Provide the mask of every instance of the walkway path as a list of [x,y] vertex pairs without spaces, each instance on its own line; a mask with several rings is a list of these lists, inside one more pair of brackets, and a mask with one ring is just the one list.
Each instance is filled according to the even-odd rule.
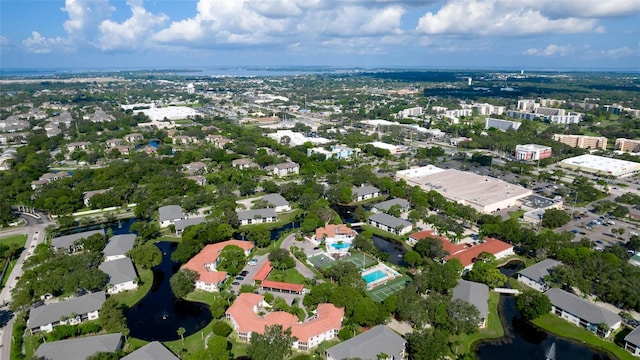
[[[315,277],[315,274],[304,264],[296,258],[294,257],[296,264],[296,270],[302,275],[307,278],[312,279]],[[281,248],[288,250],[290,250],[291,246],[296,244],[294,243],[296,238],[297,234],[290,234],[282,241]],[[306,239],[304,242],[308,242]],[[299,246],[301,245],[296,245]]]

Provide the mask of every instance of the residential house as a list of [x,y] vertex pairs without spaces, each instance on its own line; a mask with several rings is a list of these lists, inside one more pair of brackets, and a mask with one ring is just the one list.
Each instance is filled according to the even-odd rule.
[[130,153],[130,148],[127,146],[121,145],[114,147],[114,150],[117,150],[121,155],[128,156]]
[[226,279],[227,275],[226,271],[218,271],[217,268],[220,258],[220,252],[227,246],[238,246],[244,250],[245,256],[249,256],[254,246],[252,242],[237,240],[230,240],[222,242],[208,245],[181,267],[181,269],[188,269],[197,272],[198,276],[195,281],[195,288],[205,291],[212,292],[218,291]]
[[73,298],[68,299],[58,302],[45,305],[31,309],[29,313],[29,318],[27,322],[27,327],[32,334],[40,332],[51,332],[55,326],[62,325],[73,325],[92,320],[98,319],[99,315],[99,311],[106,298],[105,291],[100,291]]
[[279,164],[273,166],[270,170],[271,174],[275,176],[284,177],[290,175],[295,175],[299,174],[300,165],[294,162],[289,162],[285,163]]
[[172,224],[175,224],[175,222],[182,219],[187,219],[180,205],[167,205],[167,206],[163,206],[158,209],[159,213],[159,217],[160,227],[163,228],[167,227]]
[[471,270],[474,263],[478,260],[478,256],[482,253],[487,253],[492,255],[497,259],[499,259],[510,256],[514,254],[513,246],[512,245],[493,238],[485,238],[485,241],[477,245],[466,248],[463,250],[450,255],[444,258],[445,262],[455,258],[459,260],[465,270]]
[[40,360],[55,360],[86,359],[98,353],[113,353],[123,348],[122,333],[114,333],[110,334],[98,335],[74,338],[51,342],[41,344],[34,353],[34,358]]
[[126,258],[129,251],[133,249],[135,242],[136,234],[119,234],[111,237],[103,250],[103,253],[105,257],[105,261],[109,261],[121,259]]
[[263,196],[260,200],[264,200],[267,203],[269,207],[273,207],[276,213],[292,210],[290,204],[282,195],[275,193],[272,194],[268,194]]
[[361,186],[352,188],[352,193],[354,198],[354,202],[358,202],[374,198],[380,196],[380,190],[375,187],[371,186]]
[[138,133],[130,133],[132,134],[125,135],[123,138],[126,142],[131,143],[136,143],[141,142],[144,138],[144,136],[142,134]]
[[73,142],[66,145],[66,147],[68,152],[71,153],[75,152],[77,150],[88,150],[91,144],[92,143],[86,142]]
[[357,236],[357,232],[351,228],[343,224],[328,224],[324,227],[316,228],[315,237],[315,241],[319,242],[323,240],[327,242],[346,242],[351,243],[356,236]]
[[358,157],[361,151],[360,149],[356,148],[352,148],[342,145],[332,145],[330,150],[326,150],[321,147],[316,147],[307,149],[307,156],[310,156],[314,154],[320,154],[325,155],[326,158],[335,158],[339,160],[342,159],[347,159]]
[[200,224],[206,222],[206,218],[204,217],[197,217],[193,218],[181,219],[175,222],[175,229],[176,235],[182,235],[183,231],[189,226]]
[[196,162],[193,162],[186,164],[183,165],[183,172],[190,175],[201,174],[205,174],[207,171],[207,167],[205,163],[200,161]]
[[62,236],[51,239],[51,243],[52,247],[56,250],[65,250],[71,252],[82,250],[83,247],[81,243],[81,240],[85,239],[95,234],[105,235],[103,228],[98,230],[93,230],[77,233]]
[[112,189],[101,189],[99,190],[89,191],[84,193],[83,196],[83,202],[86,207],[89,207],[90,205],[90,200],[93,196],[106,193],[107,192]]
[[476,307],[479,311],[480,317],[479,327],[484,328],[486,325],[486,321],[488,317],[488,312],[489,288],[487,285],[480,283],[468,281],[460,279],[456,287],[453,288],[453,292],[452,299],[458,299],[466,302]]
[[545,277],[549,276],[553,268],[561,264],[560,262],[552,259],[546,259],[529,267],[528,267],[518,272],[517,279],[520,282],[540,292],[545,292],[550,288],[545,281]]
[[264,209],[260,209],[241,211],[237,211],[238,219],[241,225],[245,225],[266,223],[275,222],[277,221],[277,217],[275,209],[271,208],[266,208]]
[[183,135],[179,135],[172,137],[172,140],[173,144],[182,145],[192,144],[196,144],[200,142],[199,141],[196,137],[187,136]]
[[121,139],[113,138],[115,139],[110,139],[105,142],[106,146],[108,149],[112,149],[120,145],[124,141]]
[[[621,326],[622,320],[619,315],[607,309],[588,302],[582,298],[558,288],[551,288],[545,292],[549,299],[552,305],[552,312],[575,325],[585,328],[603,337],[607,337]],[[600,327],[601,323],[606,327]]]
[[240,170],[252,168],[258,168],[258,165],[250,159],[242,158],[240,159],[236,159],[232,161],[232,166],[240,169]]
[[384,212],[384,213],[388,212],[390,208],[394,206],[398,206],[401,212],[405,212],[409,210],[410,206],[409,201],[402,199],[398,198],[394,198],[373,205],[372,210],[374,212]]
[[624,341],[624,348],[629,351],[636,356],[640,356],[640,326],[635,328],[635,329],[625,336]]
[[225,316],[231,323],[241,341],[248,342],[253,332],[260,334],[264,333],[266,326],[281,325],[285,329],[290,328],[292,336],[297,339],[292,346],[298,350],[303,351],[310,350],[324,341],[331,340],[337,337],[344,315],[344,308],[338,308],[331,304],[325,303],[319,304],[313,315],[306,322],[300,322],[296,316],[282,311],[268,312],[269,305],[265,302],[262,295],[250,293],[241,293],[226,311]]
[[[402,360],[406,358],[406,340],[384,325],[379,325],[361,334],[332,347],[326,350],[325,355],[327,360],[342,360],[347,359],[378,360],[382,359],[387,360]],[[383,358],[378,355],[386,353],[387,357]]]
[[144,346],[129,354],[121,358],[121,360],[179,360],[179,358],[174,354],[159,341],[152,341]]
[[283,293],[292,294],[302,294],[304,289],[304,285],[277,281],[267,280],[266,279],[261,282],[260,286],[262,290],[266,291]]
[[186,178],[191,180],[195,182],[197,185],[202,186],[206,185],[207,183],[206,177],[205,177],[201,175],[196,175],[192,176],[187,176]]
[[382,213],[378,213],[370,216],[368,220],[369,225],[373,226],[392,233],[396,235],[401,235],[408,234],[412,229],[413,225],[411,222],[386,214]]
[[31,183],[31,188],[34,190],[39,187],[53,181],[56,181],[63,178],[70,177],[71,175],[70,173],[65,171],[60,171],[62,172],[52,173],[46,173],[41,176],[40,176],[39,180],[33,181]]
[[124,291],[137,289],[138,286],[137,275],[136,271],[130,258],[126,257],[114,260],[106,261],[99,265],[99,269],[108,275],[109,280],[107,287],[107,294],[116,294]]

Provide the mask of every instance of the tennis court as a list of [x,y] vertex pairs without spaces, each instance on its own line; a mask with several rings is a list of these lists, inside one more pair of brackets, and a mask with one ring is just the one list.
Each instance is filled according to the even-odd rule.
[[325,269],[333,265],[335,261],[330,257],[329,257],[322,253],[320,253],[320,254],[312,256],[307,259],[307,261],[311,263],[315,268],[320,269]]
[[407,275],[402,277],[391,281],[386,284],[379,286],[367,292],[367,293],[373,300],[377,302],[381,302],[391,295],[400,290],[406,287],[411,280]]
[[352,255],[341,259],[340,261],[348,261],[353,263],[357,265],[359,267],[357,268],[365,269],[377,264],[378,264],[378,260],[372,259],[366,256],[362,253],[353,253]]

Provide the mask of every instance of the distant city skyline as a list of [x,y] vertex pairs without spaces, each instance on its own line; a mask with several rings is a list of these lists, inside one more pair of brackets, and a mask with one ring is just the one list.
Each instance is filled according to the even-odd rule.
[[110,0],[1,0],[0,5],[0,70],[32,68],[99,69],[190,68],[233,66],[313,66],[379,68],[403,67],[428,68],[555,70],[605,70],[640,71],[640,1],[628,0],[324,0],[154,0]]

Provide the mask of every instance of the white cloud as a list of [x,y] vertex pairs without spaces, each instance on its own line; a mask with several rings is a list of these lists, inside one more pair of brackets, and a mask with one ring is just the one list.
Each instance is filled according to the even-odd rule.
[[520,6],[525,6],[535,8],[539,10],[546,16],[553,18],[564,18],[568,17],[591,18],[616,17],[621,17],[637,15],[640,11],[640,1],[628,0],[609,0],[605,1],[593,0],[588,1],[582,0],[521,0],[517,2]]
[[528,55],[549,57],[558,56],[566,56],[572,54],[576,50],[572,46],[566,45],[559,45],[551,44],[544,48],[530,48],[525,51],[524,54]]
[[7,37],[0,35],[0,46],[6,46],[10,45],[10,41]]
[[629,56],[634,54],[634,50],[629,47],[625,46],[623,47],[606,50],[601,50],[600,54],[606,57],[617,59],[618,58]]
[[569,16],[561,18],[551,18],[544,15],[538,7],[524,7],[520,1],[483,0],[451,0],[435,13],[429,12],[420,18],[416,31],[427,34],[447,34],[477,36],[475,35],[515,36],[554,33],[572,33],[601,32],[605,29],[598,27],[596,19],[586,19]]
[[157,28],[165,23],[169,20],[168,16],[164,14],[155,15],[147,11],[144,7],[141,0],[130,0],[126,3],[131,7],[132,16],[121,23],[110,20],[103,21],[99,26],[100,35],[98,43],[101,50],[106,50],[137,49]]
[[109,3],[109,0],[65,0],[65,7],[61,9],[68,13],[69,19],[63,25],[68,35],[76,41],[82,41],[80,40],[90,41],[96,33],[98,25],[103,21],[111,17],[112,12],[116,9]]
[[69,49],[69,43],[68,39],[59,37],[53,38],[44,37],[39,33],[33,30],[32,36],[22,41],[23,44],[28,52],[41,54],[51,53],[55,49]]

